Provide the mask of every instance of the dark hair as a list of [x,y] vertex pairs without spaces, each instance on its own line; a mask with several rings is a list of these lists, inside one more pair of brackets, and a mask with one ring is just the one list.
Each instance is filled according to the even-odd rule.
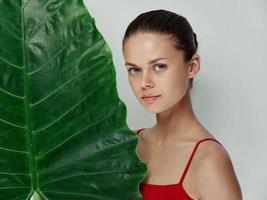
[[[173,12],[160,9],[162,10],[154,10],[147,12],[141,14],[134,19],[128,26],[125,32],[122,43],[124,48],[125,41],[132,35],[140,31],[145,32],[162,33],[169,34],[175,43],[175,48],[184,51],[184,57],[185,61],[189,61],[192,57],[197,51],[198,46],[197,37],[189,23],[186,18]],[[193,77],[190,80],[190,89],[193,85]]]

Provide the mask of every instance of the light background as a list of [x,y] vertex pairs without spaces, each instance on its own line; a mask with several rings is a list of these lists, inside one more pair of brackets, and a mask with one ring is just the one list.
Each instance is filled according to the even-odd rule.
[[95,18],[97,27],[104,37],[112,51],[117,74],[117,87],[120,97],[125,103],[127,107],[127,123],[131,129],[150,127],[155,123],[154,114],[148,113],[138,102],[133,94],[129,85],[121,48],[121,44],[124,32],[128,24],[138,15],[143,12],[156,9],[165,9],[173,11],[186,17],[192,26],[198,37],[199,47],[199,53],[201,57],[201,71],[194,81],[194,88],[191,92],[193,108],[202,124],[224,145],[230,155],[242,189],[244,200],[267,200],[267,158],[266,154],[267,140],[267,127],[266,123],[267,103],[267,95],[266,91],[267,81],[267,68],[266,64],[267,50],[267,0],[205,0],[201,1],[191,0],[136,0],[132,1],[122,0],[84,0],[91,15]]

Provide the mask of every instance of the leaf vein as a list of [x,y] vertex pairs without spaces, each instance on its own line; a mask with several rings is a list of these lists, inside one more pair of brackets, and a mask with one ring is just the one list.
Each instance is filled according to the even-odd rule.
[[28,0],[25,4],[24,2],[23,9],[24,9],[31,0]]
[[10,151],[16,153],[21,153],[26,154],[29,152],[25,151],[20,151],[16,150],[3,147],[0,146],[0,149],[6,151]]
[[106,174],[121,173],[130,172],[136,169],[140,169],[140,167],[136,167],[138,168],[132,168],[125,170],[110,170],[99,172],[82,173],[72,175],[58,178],[48,182],[42,184],[39,186],[49,185],[47,184],[53,183],[67,179],[75,177],[83,176],[87,176],[98,175]]
[[5,90],[0,88],[0,92],[1,90],[2,92],[7,94],[13,97],[21,99],[24,99],[24,97],[16,95]]
[[19,40],[23,40],[21,38],[14,33],[9,30],[4,26],[2,26],[4,25],[0,23],[0,26],[8,33],[10,33],[8,34],[15,38]]
[[36,29],[35,34],[34,32],[31,38],[29,38],[29,40],[27,42],[28,45],[30,41],[39,33],[41,29],[47,22],[49,20],[58,12],[58,10],[64,6],[64,1],[61,6],[60,6],[44,20],[44,23],[42,23],[42,22],[37,25],[37,31]]
[[21,6],[15,1],[13,1],[15,6],[20,10],[21,10]]
[[16,65],[10,62],[2,57],[0,57],[0,59],[11,66],[16,68],[19,69],[23,69],[23,68]]
[[28,176],[31,174],[25,173],[16,173],[4,172],[0,171],[0,174],[11,175],[23,175]]
[[44,127],[34,131],[32,132],[35,134],[42,131],[43,130],[47,129],[48,128],[54,124],[62,118],[69,113],[78,106],[91,95],[100,88],[107,84],[107,83],[110,84],[111,84],[108,80],[107,81],[95,88],[93,88],[95,89],[91,91],[84,97],[68,110],[64,113],[62,114],[56,119],[55,120]]
[[76,193],[66,192],[52,191],[48,191],[44,190],[46,191],[43,190],[44,192],[49,193],[64,194],[69,195],[84,196],[92,197],[97,199],[104,200],[117,200],[117,199],[106,197],[105,198],[102,194],[101,196],[97,195],[82,193]]
[[81,133],[89,128],[94,126],[94,125],[98,124],[103,121],[107,119],[117,113],[115,110],[114,112],[109,115],[106,116],[100,120],[95,122],[96,123],[93,123],[78,131],[72,135],[70,136],[66,139],[51,149],[46,152],[41,154],[39,156],[38,155],[36,159],[39,160],[45,156],[46,154],[50,153],[58,148],[68,141]]
[[57,88],[53,91],[49,93],[49,94],[38,101],[34,103],[31,104],[31,107],[33,107],[39,104],[45,100],[47,99],[58,91],[63,88],[67,85],[69,84],[76,79],[84,74],[85,74],[90,71],[94,69],[92,68],[96,66],[97,68],[97,64],[101,61],[98,61],[96,62],[89,68],[74,76],[69,80],[62,84]]
[[[124,141],[111,146],[109,146],[105,148],[103,148],[94,152],[90,155],[88,156],[87,154],[86,158],[88,159],[89,157],[96,156],[96,154],[102,153],[113,148],[118,148],[118,147],[126,144],[132,141],[130,140],[126,140],[128,141]],[[39,175],[44,174],[48,174],[49,171],[52,171],[50,170],[44,170],[38,173]],[[59,166],[52,169],[55,170],[63,167],[61,166]],[[80,159],[81,157],[79,157],[79,159],[73,160],[71,161],[75,161]]]
[[66,44],[62,47],[55,53],[54,52],[54,56],[53,56],[45,63],[40,67],[37,69],[31,72],[26,73],[29,75],[32,75],[36,73],[42,69],[46,66],[60,54],[72,41],[76,39],[82,34],[88,30],[86,30],[82,32],[74,37],[70,40],[66,42]]
[[5,123],[13,126],[19,128],[26,129],[26,127],[15,124],[12,123],[0,118],[0,122],[1,121]]
[[29,189],[31,187],[4,187],[0,188],[0,190],[13,189],[21,189],[24,188],[22,189],[26,188]]

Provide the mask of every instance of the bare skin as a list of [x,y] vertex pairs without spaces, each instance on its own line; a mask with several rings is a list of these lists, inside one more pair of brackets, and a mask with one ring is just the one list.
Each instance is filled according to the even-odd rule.
[[[138,100],[148,111],[156,114],[157,123],[152,127],[144,129],[140,132],[138,137],[137,152],[141,160],[145,162],[148,168],[148,174],[142,182],[159,185],[164,185],[177,184],[180,179],[187,162],[196,142],[204,138],[215,138],[202,125],[197,118],[193,111],[190,98],[189,79],[195,77],[198,73],[200,69],[200,57],[196,54],[192,57],[190,61],[184,61],[183,52],[174,48],[172,39],[171,41],[168,35],[152,33],[140,33],[131,36],[126,40],[123,53],[125,58],[129,81],[132,89]],[[242,199],[241,190],[232,165],[230,157],[225,149],[217,143],[212,141],[206,141],[199,146],[183,183],[184,188],[191,198],[201,200],[238,200]],[[145,100],[143,96],[159,96],[155,99]]]

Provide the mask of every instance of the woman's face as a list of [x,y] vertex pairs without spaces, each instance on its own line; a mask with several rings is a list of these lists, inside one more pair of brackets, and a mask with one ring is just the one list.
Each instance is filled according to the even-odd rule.
[[188,74],[189,69],[188,62],[185,62],[183,56],[183,52],[174,48],[173,43],[168,34],[148,33],[139,32],[127,38],[124,44],[124,48],[123,52],[125,61],[125,65],[128,71],[128,77],[130,85],[139,102],[149,111],[155,113],[160,113],[172,107],[182,99],[186,93],[191,76]]

